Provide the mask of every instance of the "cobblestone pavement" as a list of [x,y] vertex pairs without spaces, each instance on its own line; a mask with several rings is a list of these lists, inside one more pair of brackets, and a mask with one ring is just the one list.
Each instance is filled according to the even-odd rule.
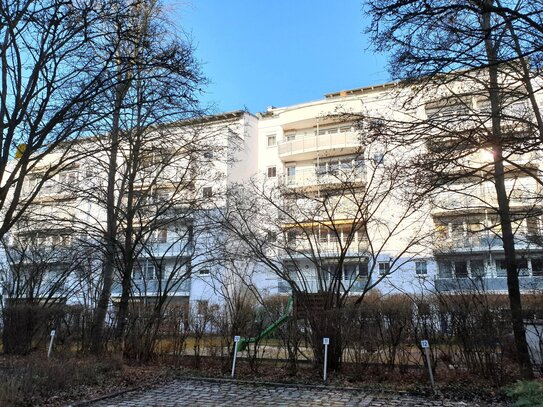
[[300,387],[284,385],[273,386],[269,385],[229,382],[218,382],[198,380],[178,380],[168,384],[126,394],[89,404],[93,407],[124,406],[128,407],[175,406],[319,406],[397,406],[405,407],[425,406],[446,406],[450,407],[469,406],[487,406],[487,404],[434,400],[399,394],[382,394],[376,395],[364,393],[360,391],[345,389]]

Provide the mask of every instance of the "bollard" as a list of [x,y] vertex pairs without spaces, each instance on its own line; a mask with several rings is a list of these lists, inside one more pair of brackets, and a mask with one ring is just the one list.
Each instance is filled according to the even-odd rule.
[[326,383],[327,377],[327,365],[328,353],[329,339],[328,337],[324,337],[323,340],[323,344],[325,348],[324,351],[324,364],[323,379],[324,383]]
[[421,344],[421,346],[424,350],[428,368],[429,374],[430,379],[433,392],[435,393],[435,384],[432,369],[429,350],[429,341],[427,340],[422,340],[420,344]]
[[50,358],[52,351],[53,343],[56,333],[56,331],[52,329],[50,335],[51,337],[48,350],[47,357],[48,358]]
[[233,361],[232,366],[231,377],[234,378],[235,372],[236,360],[237,356],[237,352],[238,344],[240,340],[240,336],[234,336],[234,350]]

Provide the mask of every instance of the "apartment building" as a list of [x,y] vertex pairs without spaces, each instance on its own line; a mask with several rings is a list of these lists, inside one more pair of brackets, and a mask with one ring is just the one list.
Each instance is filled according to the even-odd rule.
[[[131,261],[132,275],[130,283],[132,297],[143,301],[167,295],[175,304],[221,298],[221,287],[209,280],[218,264],[211,256],[216,248],[216,226],[207,222],[206,212],[218,210],[226,204],[225,192],[229,184],[242,182],[256,172],[256,117],[241,111],[236,111],[171,125],[167,128],[155,129],[144,135],[126,135],[120,142],[117,157],[114,203],[117,218],[115,282],[112,289],[112,304],[118,301],[122,293],[122,268]],[[12,300],[33,298],[42,301],[61,301],[70,304],[93,304],[98,294],[105,250],[104,237],[107,231],[106,200],[110,150],[103,147],[108,143],[97,136],[70,144],[63,150],[45,157],[28,175],[21,204],[26,204],[27,197],[32,197],[24,216],[5,243],[3,271],[3,298]]]
[[[291,207],[284,226],[290,228],[295,249],[286,244],[283,260],[287,281],[278,281],[278,292],[289,292],[293,284],[305,285],[302,291],[314,292],[334,289],[328,283],[330,274],[341,275],[340,284],[345,291],[355,295],[374,287],[385,293],[406,292],[410,293],[484,291],[502,293],[507,291],[506,273],[493,170],[493,156],[488,143],[481,142],[491,129],[490,102],[479,82],[467,79],[438,88],[421,96],[396,84],[387,84],[328,94],[321,100],[280,108],[271,108],[260,117],[259,126],[260,150],[259,171],[281,186],[286,203],[291,192],[299,204],[300,198],[319,203],[320,212],[314,209],[309,218],[296,218]],[[542,207],[540,178],[541,150],[533,144],[528,123],[534,122],[533,107],[519,85],[506,76],[502,82],[511,81],[511,97],[503,102],[504,162],[505,183],[513,224],[521,290],[528,293],[543,288],[541,223]],[[428,173],[436,179],[426,204],[420,206],[387,193],[389,188],[402,188],[394,179],[394,167],[407,168],[400,161],[415,156],[414,162],[435,166]],[[398,134],[388,140],[384,130],[381,144],[378,136],[366,141],[373,122],[381,120]],[[361,219],[359,211],[370,208],[371,216]],[[542,95],[539,91],[535,99],[540,107],[543,102]],[[400,136],[410,140],[403,144],[397,140]],[[301,231],[296,245],[295,228]],[[453,155],[448,162],[444,151]],[[431,162],[427,155],[442,162]],[[409,125],[420,121],[424,125]]]
[[[258,289],[263,295],[290,294],[292,290],[311,293],[333,290],[355,296],[374,289],[387,293],[460,292],[478,290],[505,292],[507,287],[495,189],[491,175],[492,155],[484,144],[464,146],[463,142],[486,130],[489,118],[480,119],[481,113],[488,112],[488,102],[475,87],[461,82],[453,92],[440,90],[417,99],[409,110],[404,102],[411,91],[393,83],[327,94],[323,99],[285,107],[271,107],[255,116],[241,111],[221,114],[193,122],[172,124],[174,138],[162,138],[150,150],[135,179],[118,179],[119,185],[130,180],[132,194],[144,196],[136,209],[138,221],[130,225],[140,240],[134,247],[136,261],[131,283],[133,296],[146,299],[166,293],[180,302],[219,302],[240,283]],[[27,264],[30,241],[40,267],[54,269],[51,284],[61,281],[63,288],[54,292],[72,302],[92,301],[91,287],[97,286],[102,254],[94,249],[105,224],[104,204],[87,192],[101,190],[105,152],[89,155],[59,170],[43,186],[12,235],[10,248],[27,248],[18,268]],[[542,152],[535,147],[520,151],[508,150],[505,162],[505,182],[513,219],[521,289],[527,292],[543,288],[543,255],[541,186],[538,177]],[[231,261],[237,272],[233,273],[217,253],[227,245],[236,245],[231,236],[225,240],[220,229],[204,213],[230,207],[232,203],[224,192],[250,180],[254,188],[246,201],[265,216],[247,221],[261,253],[252,253],[239,242],[244,262]],[[406,180],[406,162],[423,162],[427,156],[439,160],[430,166],[430,173],[448,181],[438,182],[425,199],[415,199]],[[417,140],[414,126],[405,133],[405,142],[387,138],[386,123],[413,123],[419,120],[427,123],[429,130]],[[28,177],[27,193],[32,194],[43,170],[50,168],[56,157],[50,157]],[[208,147],[186,154],[186,132],[198,133]],[[446,161],[441,154],[458,140],[465,140],[451,151],[462,151],[457,159]],[[529,111],[526,98],[519,98],[507,108],[509,112]],[[512,135],[525,131],[510,120],[503,124]],[[120,280],[113,288],[113,303],[121,296]],[[9,261],[14,268],[18,259],[13,257]],[[121,222],[121,235],[128,225]],[[442,122],[437,127],[431,118]]]
[[[430,219],[424,212],[411,209],[393,192],[399,180],[399,175],[388,169],[396,164],[397,156],[384,145],[377,142],[368,143],[359,122],[361,115],[386,111],[393,117],[396,102],[395,85],[390,84],[326,95],[324,99],[282,108],[271,108],[261,115],[259,122],[259,136],[262,146],[259,150],[259,171],[278,187],[287,206],[284,227],[286,231],[283,254],[277,261],[283,262],[287,281],[279,280],[277,292],[290,292],[292,284],[297,284],[299,290],[311,292],[335,290],[333,286],[339,284],[342,290],[354,296],[375,287],[386,293],[403,291],[416,292],[422,290],[435,276],[435,264],[432,260],[432,252],[419,241],[420,234],[428,235],[432,229]],[[409,230],[408,224],[418,225]]]

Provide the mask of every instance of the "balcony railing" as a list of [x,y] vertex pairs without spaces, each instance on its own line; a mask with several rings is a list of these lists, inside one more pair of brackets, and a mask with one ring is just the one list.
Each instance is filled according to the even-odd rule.
[[185,239],[176,242],[170,243],[167,242],[163,243],[148,243],[147,249],[142,251],[141,254],[142,257],[172,257],[188,255],[192,252],[193,248],[192,243]]
[[296,169],[295,175],[290,175],[286,174],[282,179],[285,186],[292,187],[305,187],[322,185],[324,186],[337,184],[338,185],[343,185],[346,183],[361,183],[365,181],[365,171],[363,167],[357,168],[348,167],[344,168],[340,168],[335,171],[331,171],[324,173],[320,173],[313,168]]
[[[435,287],[438,292],[451,291],[507,291],[507,277],[493,277],[471,278],[443,278],[437,277],[435,280]],[[538,290],[543,289],[543,277],[519,277],[520,289],[525,291]]]
[[[295,257],[299,256],[304,257],[313,255],[331,257],[336,257],[342,253],[342,249],[345,250],[345,241],[340,245],[338,241],[330,240],[325,242],[319,241],[309,241],[305,239],[297,239],[290,242],[285,250],[290,256]],[[346,256],[351,256],[355,257],[359,256],[367,250],[367,241],[360,239],[353,239],[349,246],[346,248]]]
[[[146,280],[140,279],[134,279],[132,283],[132,291],[135,296],[154,296],[159,295],[167,289],[170,295],[174,295],[189,296],[191,284],[190,278],[180,282],[174,280],[169,282],[165,280],[150,279]],[[121,284],[115,283],[112,289],[112,296],[119,296],[122,292]]]
[[[474,235],[472,236],[463,236],[448,238],[440,238],[436,240],[434,250],[440,252],[465,252],[478,251],[499,250],[503,250],[503,245],[501,239],[497,236],[490,235],[486,236]],[[530,247],[534,248],[534,238],[529,235],[517,233],[515,237],[515,247],[518,249],[526,249]]]
[[286,141],[278,143],[279,158],[288,157],[293,158],[293,156],[320,151],[347,148],[360,148],[359,134],[351,131],[350,132],[327,134],[315,136],[308,136],[295,139],[290,141]]
[[[472,195],[466,195],[459,193],[448,192],[440,194],[436,197],[432,211],[434,213],[450,211],[469,211],[486,207],[491,208],[497,208],[498,204],[496,196],[490,194],[480,195],[476,193]],[[534,193],[526,191],[518,191],[516,194],[514,190],[510,197],[509,203],[511,207],[531,206],[537,203],[541,202],[541,198],[535,195]]]
[[[358,293],[363,292],[367,284],[368,280],[367,278],[358,278],[354,280],[342,280],[342,284],[344,288],[350,292],[354,293]],[[318,280],[314,279],[309,279],[305,280],[295,280],[295,282],[301,291],[310,292],[314,293],[319,291],[320,288]],[[278,293],[291,293],[292,290],[290,285],[287,281],[279,280],[278,283]],[[326,282],[322,282],[325,289],[330,284]]]

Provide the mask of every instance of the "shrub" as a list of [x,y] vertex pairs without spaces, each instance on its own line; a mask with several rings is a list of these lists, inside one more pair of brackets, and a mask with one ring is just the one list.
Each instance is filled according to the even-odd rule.
[[508,394],[511,397],[515,400],[513,407],[543,407],[543,384],[539,382],[535,381],[521,381],[516,383],[513,387],[509,389]]
[[16,304],[6,307],[3,311],[3,318],[4,328],[2,334],[4,353],[9,354],[17,354],[21,355],[28,354],[34,347],[38,345],[40,340],[45,341],[48,337],[50,328],[54,327],[59,325],[65,311],[63,306],[52,306],[48,307],[32,304]]

